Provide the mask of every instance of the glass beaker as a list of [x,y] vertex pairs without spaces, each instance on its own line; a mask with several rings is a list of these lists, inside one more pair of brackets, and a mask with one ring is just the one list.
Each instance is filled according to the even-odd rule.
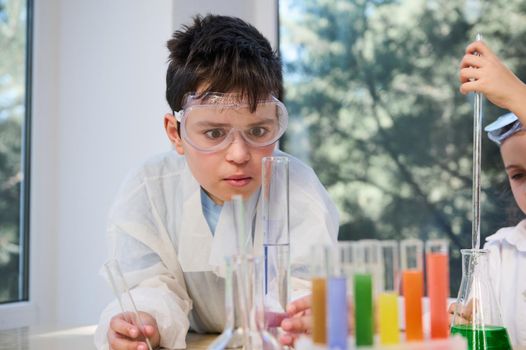
[[286,316],[286,307],[289,300],[290,259],[289,212],[289,161],[287,157],[264,157],[262,161],[262,191],[264,250],[264,273],[265,277],[264,284],[265,296],[266,324],[267,328],[275,328],[280,326],[281,322]]
[[263,294],[263,276],[261,258],[249,255],[236,255],[226,258],[225,281],[225,309],[226,321],[224,331],[207,349],[212,350],[240,348],[247,350],[272,350],[283,349],[277,339],[265,330]]
[[451,327],[451,335],[455,334],[459,334],[466,338],[469,350],[504,350],[511,349],[509,337],[506,329],[503,325],[499,306],[496,299],[490,279],[489,272],[489,250],[483,249],[462,249],[462,278]]

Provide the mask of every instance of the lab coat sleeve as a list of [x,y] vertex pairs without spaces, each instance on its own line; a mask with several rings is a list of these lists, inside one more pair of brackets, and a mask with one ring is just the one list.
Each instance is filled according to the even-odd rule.
[[[110,256],[117,259],[131,292],[138,310],[151,314],[156,320],[161,337],[161,346],[170,349],[186,348],[185,339],[189,326],[188,314],[191,308],[191,301],[187,293],[182,271],[177,258],[175,249],[158,211],[151,196],[148,179],[143,179],[139,174],[131,179],[123,186],[111,211],[108,228],[110,240]],[[115,300],[105,308],[101,315],[99,324],[95,336],[95,343],[98,349],[108,349],[107,332],[111,318],[122,311]]]

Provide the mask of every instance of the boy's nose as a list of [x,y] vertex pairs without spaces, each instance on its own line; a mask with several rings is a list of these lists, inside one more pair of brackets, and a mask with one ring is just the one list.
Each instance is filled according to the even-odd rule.
[[247,162],[250,158],[250,154],[249,147],[246,142],[239,133],[236,133],[232,142],[228,147],[226,157],[227,160],[238,164],[242,164]]

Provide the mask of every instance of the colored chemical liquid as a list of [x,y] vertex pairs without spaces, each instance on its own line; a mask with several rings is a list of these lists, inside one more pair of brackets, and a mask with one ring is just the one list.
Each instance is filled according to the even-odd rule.
[[444,253],[429,253],[426,258],[427,266],[427,293],[429,298],[431,323],[431,339],[447,338],[449,333],[449,317],[447,311],[447,299],[449,292],[449,279],[448,256]]
[[419,341],[423,340],[422,311],[423,281],[423,274],[421,270],[405,270],[403,273],[403,289],[405,313],[406,341]]
[[394,292],[384,292],[379,295],[377,300],[379,317],[379,331],[380,343],[383,345],[391,345],[400,343],[400,337],[398,317],[398,294]]
[[327,320],[328,328],[328,344],[330,349],[339,349],[344,350],[347,348],[348,322],[347,294],[346,279],[342,277],[333,277],[328,280],[327,291],[328,300],[327,298],[328,310]]
[[361,346],[373,345],[373,327],[372,278],[371,274],[356,274],[354,275],[355,319],[356,345]]
[[451,334],[459,334],[466,338],[468,343],[468,350],[512,350],[506,328],[499,326],[484,326],[483,329],[473,329],[471,325],[459,325],[451,327]]
[[315,344],[326,344],[326,302],[326,278],[312,278],[312,339]]

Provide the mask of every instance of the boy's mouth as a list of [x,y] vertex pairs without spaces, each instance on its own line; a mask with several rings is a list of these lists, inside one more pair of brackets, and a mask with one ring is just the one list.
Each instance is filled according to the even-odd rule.
[[241,175],[237,176],[231,176],[224,179],[224,180],[232,186],[237,187],[242,187],[246,185],[251,182],[252,178],[252,177],[244,175]]

